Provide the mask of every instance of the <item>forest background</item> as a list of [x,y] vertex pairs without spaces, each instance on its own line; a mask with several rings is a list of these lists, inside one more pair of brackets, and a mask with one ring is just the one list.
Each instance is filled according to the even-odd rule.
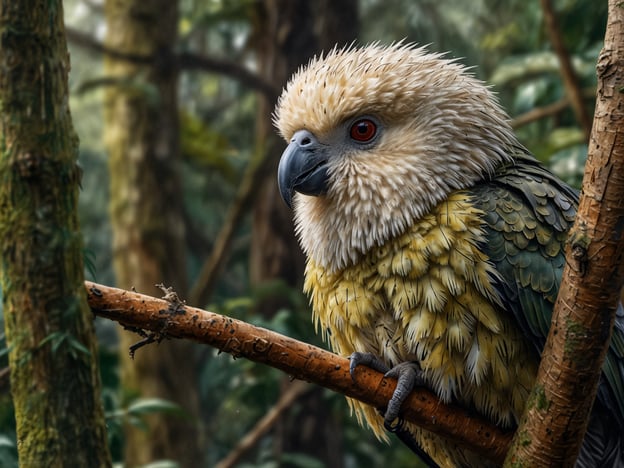
[[[156,283],[170,284],[187,303],[248,321],[324,347],[314,333],[308,302],[301,292],[303,258],[292,232],[291,214],[278,197],[274,171],[284,145],[270,124],[275,100],[289,75],[313,56],[338,44],[405,41],[428,45],[431,51],[443,51],[474,68],[474,74],[493,85],[522,142],[561,177],[577,187],[581,181],[596,87],[595,65],[603,40],[607,13],[606,2],[560,0],[552,2],[566,54],[575,71],[577,91],[584,99],[580,109],[568,95],[541,1],[381,0],[248,0],[114,1],[68,0],[63,3],[71,57],[70,104],[74,126],[80,139],[79,162],[83,170],[79,220],[85,243],[86,278],[157,296]],[[111,322],[96,320],[109,443],[114,461],[129,466],[283,466],[304,467],[413,466],[413,455],[394,440],[390,445],[377,441],[367,429],[358,426],[341,395],[290,380],[280,372],[242,360],[234,360],[207,347],[171,341],[138,350],[134,361],[128,357],[128,347],[139,339]],[[0,466],[17,466],[14,416],[7,382],[4,378],[0,398]]]

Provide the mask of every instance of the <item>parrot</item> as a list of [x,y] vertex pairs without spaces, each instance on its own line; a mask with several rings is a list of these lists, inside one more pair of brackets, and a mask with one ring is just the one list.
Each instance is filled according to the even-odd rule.
[[[401,42],[388,45],[346,46],[316,56],[292,75],[277,102],[272,121],[287,144],[278,164],[277,176],[280,195],[293,212],[295,232],[306,258],[303,289],[310,299],[314,325],[336,353],[350,357],[351,373],[358,365],[366,365],[398,379],[397,388],[384,414],[362,402],[349,401],[360,423],[367,423],[380,440],[387,437],[386,428],[396,428],[431,467],[486,467],[495,465],[466,448],[408,422],[397,420],[402,402],[415,386],[429,387],[443,402],[452,402],[472,410],[503,428],[517,428],[537,372],[565,262],[564,246],[578,207],[578,192],[559,180],[519,142],[493,90],[458,60],[415,44]],[[624,310],[619,306],[595,401],[576,467],[624,466]]]

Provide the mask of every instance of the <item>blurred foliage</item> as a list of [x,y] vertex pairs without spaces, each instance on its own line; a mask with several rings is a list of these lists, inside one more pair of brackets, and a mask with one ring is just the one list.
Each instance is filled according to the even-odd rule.
[[[404,40],[429,45],[431,50],[445,51],[473,68],[476,75],[492,84],[503,106],[514,117],[565,98],[556,60],[542,22],[539,0],[420,0],[360,0],[361,43]],[[254,140],[257,99],[255,93],[226,76],[195,71],[179,75],[181,141],[184,163],[182,170],[187,227],[189,276],[195,278],[225,217],[247,162],[257,151]],[[86,277],[113,285],[111,228],[108,219],[108,167],[102,139],[102,88],[82,85],[102,79],[102,57],[77,44],[70,44],[72,67],[70,79],[72,115],[81,140],[80,161],[84,171],[79,211],[85,240]],[[206,466],[211,466],[226,455],[278,399],[284,375],[278,371],[241,359],[235,360],[206,347],[199,372],[203,413],[197,416],[206,436]],[[233,249],[211,302],[209,309],[236,317],[311,343],[320,344],[311,324],[308,302],[301,292],[276,282],[255,290],[250,287],[247,272],[250,223],[246,218],[237,232]],[[175,49],[233,60],[253,70],[257,63],[247,43],[251,27],[251,11],[254,0],[180,0],[180,39]],[[578,187],[588,146],[569,108],[516,129],[522,142],[540,159],[550,165],[557,174]],[[115,461],[121,460],[124,423],[142,425],[142,418],[151,411],[177,412],[165,402],[123,398],[120,394],[115,329],[112,323],[97,319],[104,402],[108,417],[109,439]],[[606,3],[592,0],[556,0],[555,4],[566,43],[583,86],[591,96],[596,82],[594,68],[601,47],[606,21]],[[376,441],[369,430],[358,426],[342,396],[326,391],[323,398],[344,431],[344,467],[414,466],[414,457],[396,441],[386,444]],[[66,0],[66,23],[101,40],[105,28],[101,4],[88,0]],[[240,466],[269,467],[283,466],[320,467],[318,460],[298,453],[285,454],[276,461],[270,433]],[[0,396],[0,466],[17,467],[12,408],[7,392]],[[254,313],[254,304],[267,293],[277,291],[289,300],[290,306],[267,318]],[[0,363],[6,366],[6,354],[1,353]],[[593,110],[593,99],[587,98],[587,107]]]

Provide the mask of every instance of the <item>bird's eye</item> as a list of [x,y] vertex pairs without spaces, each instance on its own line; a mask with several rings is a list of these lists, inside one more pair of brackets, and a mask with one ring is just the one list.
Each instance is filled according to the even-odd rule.
[[365,118],[355,121],[352,125],[350,131],[350,135],[352,139],[356,141],[361,143],[365,143],[370,141],[374,138],[377,133],[377,124],[370,119]]

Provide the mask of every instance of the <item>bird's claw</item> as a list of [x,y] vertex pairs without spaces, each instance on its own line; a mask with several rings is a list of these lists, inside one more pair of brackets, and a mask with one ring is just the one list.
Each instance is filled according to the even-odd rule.
[[384,424],[385,428],[393,433],[396,429],[397,425],[392,424],[398,416],[401,406],[415,387],[420,386],[425,384],[422,370],[417,362],[403,362],[390,369],[379,357],[371,353],[354,352],[350,357],[350,374],[354,379],[354,370],[359,365],[363,365],[383,373],[385,377],[391,377],[397,379],[397,386],[389,402],[384,415]]
[[382,416],[384,416],[384,428],[388,431],[392,433],[398,432],[403,426],[404,422],[402,418],[400,417],[396,418],[394,421],[390,421],[386,420],[385,415],[386,414],[381,413]]
[[392,428],[393,421],[398,417],[401,406],[416,386],[421,386],[425,384],[422,370],[417,362],[411,362],[407,361],[399,364],[385,373],[385,377],[397,378],[397,386],[388,404],[384,417],[384,425],[388,428]]
[[359,365],[363,365],[370,368],[382,373],[387,373],[390,369],[380,358],[375,355],[371,353],[354,352],[349,356],[350,364],[350,373],[352,378],[354,379],[354,374],[355,368]]

